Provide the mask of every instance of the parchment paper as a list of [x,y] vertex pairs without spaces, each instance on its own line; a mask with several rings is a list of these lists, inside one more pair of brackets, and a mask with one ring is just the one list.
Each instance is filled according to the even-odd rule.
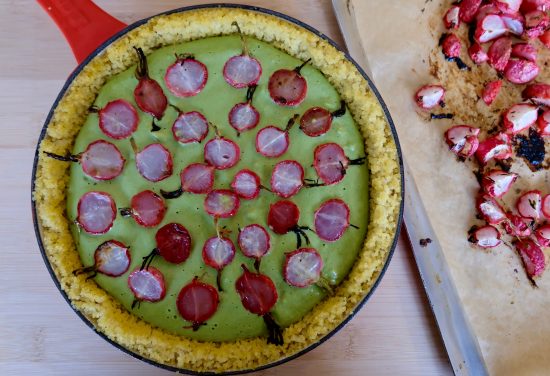
[[[474,68],[472,73],[459,72],[454,64],[444,62],[436,44],[444,29],[440,18],[451,2],[424,0],[349,0],[354,9],[363,44],[375,82],[388,106],[397,128],[404,155],[410,166],[432,224],[441,244],[469,320],[477,337],[490,373],[494,375],[550,375],[550,269],[537,281],[539,288],[533,288],[527,279],[518,255],[510,248],[504,245],[489,251],[483,251],[472,247],[467,241],[467,232],[473,223],[482,223],[475,220],[475,199],[479,186],[472,171],[475,166],[472,162],[459,163],[443,141],[443,132],[452,125],[466,123],[486,129],[499,123],[500,110],[520,100],[521,89],[506,83],[496,102],[489,108],[477,98],[485,82],[497,76],[490,68]],[[454,120],[429,121],[426,115],[419,112],[413,102],[412,95],[420,85],[443,81],[449,92],[446,101],[456,116]],[[511,170],[522,174],[513,192],[509,192],[505,200],[510,208],[521,190],[528,186],[550,194],[548,169],[533,174],[523,162],[516,162]],[[544,73],[539,76],[539,81],[550,82],[550,67],[546,66]],[[539,63],[549,63],[549,53],[539,57]],[[473,66],[466,53],[463,46],[463,60]],[[461,33],[466,33],[463,25]]]

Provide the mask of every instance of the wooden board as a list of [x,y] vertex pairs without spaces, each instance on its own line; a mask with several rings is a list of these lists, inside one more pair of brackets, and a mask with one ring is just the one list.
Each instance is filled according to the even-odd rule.
[[[2,244],[0,255],[0,375],[122,375],[165,375],[169,373],[139,361],[117,350],[94,333],[77,317],[56,289],[44,265],[37,246],[32,225],[30,203],[30,180],[35,144],[44,120],[65,79],[75,66],[74,58],[60,33],[39,6],[31,1],[0,0],[0,121],[2,133],[0,139],[0,237]],[[366,375],[448,375],[452,373],[406,241],[402,236],[395,254],[384,279],[369,302],[349,324],[326,343],[300,358],[280,367],[259,373],[263,375]],[[241,1],[281,11],[304,21],[343,44],[329,0],[306,0],[291,3],[283,0],[259,1]],[[160,2],[141,0],[98,1],[97,4],[127,23],[170,9],[201,2],[168,0]]]

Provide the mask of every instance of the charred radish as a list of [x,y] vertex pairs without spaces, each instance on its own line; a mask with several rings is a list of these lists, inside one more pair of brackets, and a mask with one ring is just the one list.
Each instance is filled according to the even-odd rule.
[[138,63],[135,74],[139,81],[134,91],[134,97],[137,104],[140,109],[145,112],[160,120],[163,116],[168,104],[168,101],[161,87],[158,82],[149,77],[147,59],[142,49],[134,47],[138,55]]
[[328,132],[331,127],[333,118],[343,116],[346,111],[346,106],[344,101],[341,101],[340,107],[338,110],[331,112],[324,108],[320,107],[313,107],[307,110],[302,116],[300,123],[300,129],[307,135],[311,137],[318,137]]
[[268,87],[269,93],[274,102],[282,106],[297,106],[305,99],[307,92],[307,80],[300,74],[303,67],[309,63],[311,59],[309,59],[293,70],[285,69],[281,69],[274,72],[269,78]]
[[192,281],[181,289],[176,300],[176,305],[179,313],[183,319],[191,323],[189,328],[196,332],[202,325],[206,325],[206,321],[212,317],[216,313],[219,302],[219,295],[215,288],[208,284],[201,282],[196,276]]

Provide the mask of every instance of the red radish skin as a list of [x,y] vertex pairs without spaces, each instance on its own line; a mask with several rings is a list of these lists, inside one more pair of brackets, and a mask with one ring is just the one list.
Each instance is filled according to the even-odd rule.
[[180,174],[181,187],[184,192],[188,192],[196,194],[204,194],[211,191],[214,183],[214,167],[208,164],[200,163],[195,163],[186,167]]
[[488,56],[486,52],[483,49],[480,44],[476,43],[474,43],[468,48],[468,53],[471,59],[476,65],[480,65],[484,63],[488,60]]
[[451,151],[456,154],[460,158],[465,159],[473,155],[476,151],[479,144],[478,135],[480,131],[479,128],[472,127],[468,125],[457,125],[448,129],[445,133],[445,139]]
[[206,162],[212,165],[215,169],[220,170],[228,169],[236,165],[240,159],[240,147],[233,141],[223,137],[216,137],[207,142],[204,149],[204,158]]
[[542,247],[550,247],[550,224],[546,224],[539,227],[535,230],[535,236],[539,245]]
[[440,107],[444,102],[445,94],[445,90],[442,86],[438,85],[425,85],[418,89],[414,97],[416,103],[419,108],[428,110],[433,108],[439,105]]
[[500,72],[504,70],[510,58],[512,50],[512,39],[509,37],[500,37],[493,42],[489,48],[487,53],[488,55],[488,63],[496,70]]
[[478,22],[488,15],[501,15],[501,13],[498,8],[494,5],[490,3],[481,6],[475,16],[475,19],[476,23]]
[[546,106],[550,106],[550,84],[537,83],[533,84],[527,86],[522,92],[522,96],[524,100],[530,100],[537,104]]
[[268,83],[268,88],[270,96],[275,103],[281,106],[296,106],[303,102],[307,94],[307,80],[300,74],[301,70],[309,61],[309,60],[293,70],[283,69],[275,71],[270,77]]
[[546,109],[541,115],[539,115],[537,122],[538,130],[541,136],[550,136],[550,109]]
[[128,285],[137,300],[140,301],[157,302],[163,300],[166,294],[166,290],[164,277],[161,271],[153,267],[149,267],[145,269],[136,268],[128,277]]
[[539,41],[548,49],[550,49],[550,29],[546,31],[540,36],[539,37]]
[[503,121],[504,127],[509,133],[513,135],[518,133],[532,126],[537,121],[538,115],[538,107],[534,105],[522,103],[514,105],[503,114]]
[[232,190],[241,198],[250,200],[256,198],[259,194],[261,185],[259,176],[251,170],[245,169],[238,172],[235,176],[231,184]]
[[525,14],[525,21],[526,29],[524,32],[524,37],[528,39],[534,39],[540,37],[547,30],[550,25],[550,17],[544,12],[539,10],[535,10]]
[[501,198],[509,191],[513,184],[517,179],[518,175],[514,173],[505,172],[497,169],[489,171],[483,175],[481,184],[484,191],[490,196],[494,198]]
[[488,14],[477,22],[477,25],[474,36],[475,40],[480,44],[488,42],[497,38],[507,33],[508,30],[506,25],[500,15],[492,14]]
[[499,203],[490,196],[483,194],[477,198],[476,204],[478,211],[484,218],[488,223],[493,225],[498,224],[507,219],[506,213]]
[[501,236],[499,232],[495,227],[490,225],[486,225],[475,230],[472,236],[472,242],[478,246],[482,248],[493,248],[501,244],[503,242],[500,240]]
[[517,43],[513,45],[512,50],[511,56],[514,57],[527,60],[532,62],[536,62],[538,54],[537,48],[528,43]]
[[110,240],[99,245],[94,254],[95,267],[98,272],[111,277],[117,277],[122,275],[128,271],[131,261],[131,256],[128,247],[119,241],[114,240]]
[[192,245],[192,239],[189,232],[183,225],[176,223],[169,223],[160,228],[157,232],[155,237],[158,253],[167,261],[174,264],[179,264],[187,260],[190,254]]
[[462,46],[460,39],[453,33],[448,33],[444,38],[441,43],[442,51],[446,58],[456,58],[460,57],[461,50]]
[[260,120],[260,114],[252,104],[247,102],[236,104],[230,111],[228,117],[229,124],[239,133],[241,133],[255,128],[258,124]]
[[460,7],[455,5],[452,5],[445,14],[443,19],[444,21],[445,27],[448,29],[458,29],[460,25],[460,19],[459,15],[460,11]]
[[550,220],[550,194],[547,195],[543,197],[541,204],[541,210],[545,218]]
[[216,218],[228,218],[234,216],[237,212],[240,205],[240,201],[238,196],[233,192],[229,190],[223,189],[217,189],[209,192],[206,197],[204,203],[204,207],[207,213],[212,216]]
[[525,84],[535,79],[538,75],[540,70],[537,64],[533,62],[527,60],[519,59],[511,59],[506,66],[504,73],[505,78],[510,82],[516,84]]
[[208,71],[205,65],[201,62],[190,57],[184,56],[178,58],[175,63],[168,67],[164,79],[167,87],[172,94],[182,98],[195,96],[203,90],[208,80]]
[[526,13],[532,11],[538,10],[545,11],[550,10],[550,0],[523,0],[523,1],[521,5],[520,10],[522,13]]
[[314,152],[314,167],[320,179],[327,185],[337,184],[345,177],[346,170],[349,165],[349,160],[346,156],[343,149],[337,143],[329,143],[317,146]]
[[112,197],[107,192],[91,191],[84,194],[79,200],[77,207],[78,217],[77,215],[76,221],[81,228],[86,232],[90,234],[97,235],[103,234],[109,231],[112,226],[116,216],[116,204]]
[[543,252],[539,246],[531,239],[528,239],[515,242],[514,245],[522,259],[528,277],[531,281],[536,287],[536,285],[532,279],[539,276],[543,273],[546,266],[545,257]]
[[275,233],[281,235],[286,234],[298,225],[298,221],[300,216],[300,212],[298,206],[292,202],[287,200],[282,200],[270,205],[267,222],[270,229]]
[[525,28],[525,18],[522,14],[518,13],[507,13],[500,15],[505,24],[509,32],[517,36],[521,36],[524,32]]
[[142,176],[147,180],[153,182],[161,181],[172,175],[173,163],[172,157],[168,149],[161,144],[155,143],[147,146],[137,153],[135,158],[136,162],[136,166],[141,176]]
[[527,237],[531,235],[531,229],[528,225],[523,218],[517,215],[509,213],[508,216],[508,220],[503,222],[503,226],[507,234],[516,237]]
[[155,193],[149,190],[145,190],[133,196],[131,201],[132,215],[136,222],[143,227],[153,227],[158,225],[164,218],[167,209],[162,198]]
[[504,133],[500,133],[481,142],[480,142],[475,155],[478,161],[483,165],[487,164],[490,160],[494,159],[501,160],[507,159],[511,157],[513,152],[512,149],[510,137]]
[[259,131],[256,136],[256,149],[258,153],[270,158],[276,158],[282,156],[287,150],[289,146],[289,139],[288,132],[285,131],[273,126],[267,126]]
[[139,121],[139,117],[136,109],[127,101],[122,99],[118,99],[108,103],[104,108],[100,110],[98,114],[99,118],[99,126],[102,132],[109,137],[118,140],[127,138],[133,134],[137,129]]
[[116,146],[113,144],[103,140],[97,140],[88,145],[87,149],[80,155],[80,161],[84,173],[89,176],[97,180],[111,180],[119,176],[122,172],[125,162],[124,158]]
[[322,135],[326,133],[330,130],[332,122],[332,114],[328,110],[321,107],[312,107],[305,112],[302,116],[300,123],[300,129],[307,135],[311,137],[317,137]]
[[519,11],[522,1],[523,0],[492,0],[492,2],[498,9],[504,13],[515,13]]
[[283,278],[288,284],[295,287],[304,288],[312,285],[319,281],[323,267],[323,261],[320,254],[313,248],[301,248],[292,252],[285,254],[285,259],[283,267]]
[[238,242],[240,248],[243,254],[247,257],[259,260],[269,252],[271,246],[269,233],[261,225],[253,224],[245,227],[239,231]]
[[349,226],[350,224],[350,210],[347,204],[343,201],[339,199],[331,199],[326,201],[315,211],[314,220],[315,231],[321,240],[329,242],[334,242],[340,239]]
[[293,196],[298,193],[304,184],[304,171],[302,166],[298,162],[290,160],[285,160],[276,164],[273,170],[271,178],[271,188],[272,192],[283,198],[288,198]]
[[223,75],[226,82],[235,88],[239,89],[242,88],[257,84],[262,74],[262,68],[260,62],[256,59],[245,54],[231,57],[225,64],[223,70]]
[[136,76],[139,81],[134,91],[134,98],[138,106],[143,112],[147,113],[160,120],[163,116],[168,104],[168,101],[159,83],[149,77],[147,62],[143,49],[134,47],[138,55],[138,65],[136,69]]
[[470,23],[475,18],[476,14],[481,6],[482,0],[463,0],[459,5],[460,10],[459,14],[462,21],[466,23]]
[[534,190],[523,193],[518,199],[516,203],[516,208],[519,214],[524,218],[535,220],[535,221],[541,218],[542,212],[541,192],[537,190]]
[[236,289],[241,299],[241,301],[245,309],[254,314],[261,316],[268,314],[278,300],[278,296],[276,288],[273,282],[268,276],[258,273],[254,273],[248,270],[246,266],[242,265],[244,272],[237,280],[235,284]]
[[194,111],[189,112],[180,113],[174,122],[172,128],[172,132],[175,140],[183,144],[199,142],[199,143],[208,135],[209,128],[207,119],[200,112]]
[[497,80],[489,82],[485,85],[482,95],[482,99],[486,105],[490,106],[493,103],[501,89],[502,85],[502,81],[500,80]]
[[180,291],[177,298],[176,303],[177,308],[180,315],[183,319],[191,323],[190,329],[191,328],[196,331],[208,320],[216,313],[219,303],[219,295],[216,289],[210,285],[199,281],[198,278],[194,278],[192,282],[183,287]]

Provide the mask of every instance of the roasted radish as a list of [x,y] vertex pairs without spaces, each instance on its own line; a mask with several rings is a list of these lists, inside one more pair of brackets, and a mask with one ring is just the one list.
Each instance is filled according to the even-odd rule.
[[183,225],[176,223],[169,223],[160,228],[155,235],[156,247],[150,254],[144,257],[141,268],[143,269],[148,268],[156,255],[159,255],[169,262],[175,264],[179,264],[185,261],[189,257],[191,250],[192,239],[187,229]]
[[474,37],[477,42],[481,43],[485,43],[495,39],[507,33],[508,30],[506,25],[500,15],[494,14],[488,14],[478,21]]
[[192,281],[181,289],[176,300],[176,306],[181,317],[192,324],[188,327],[194,331],[197,331],[209,319],[216,313],[219,302],[219,295],[216,289],[210,285],[199,281],[199,280],[196,276]]
[[338,110],[331,112],[324,108],[320,107],[313,107],[307,110],[302,116],[300,123],[300,129],[307,135],[311,137],[318,137],[328,132],[331,127],[333,118],[343,116],[346,111],[346,106],[344,101],[341,101],[340,107]]
[[233,243],[230,239],[223,237],[215,236],[208,239],[203,246],[202,257],[205,264],[213,268],[217,271],[217,287],[219,291],[223,291],[221,281],[221,273],[224,267],[231,263],[235,255],[235,247]]
[[547,195],[543,197],[541,204],[541,210],[543,214],[546,219],[550,219],[550,194]]
[[92,273],[85,279],[90,279],[95,277],[99,273],[112,277],[117,277],[127,272],[130,265],[131,259],[129,248],[121,242],[114,240],[109,240],[99,245],[94,252],[94,266],[86,267],[74,271],[73,275],[87,274]]
[[537,121],[538,131],[539,132],[541,136],[550,136],[550,109],[546,109],[541,115],[540,114]]
[[546,224],[539,227],[535,230],[535,236],[539,245],[542,247],[550,247],[550,224]]
[[444,106],[445,89],[439,85],[425,85],[418,89],[415,95],[415,101],[418,106],[423,109],[431,109],[437,106]]
[[535,103],[540,105],[549,106],[550,108],[550,84],[538,83],[529,85],[523,90],[522,95],[523,99],[530,100]]
[[525,26],[524,37],[531,39],[537,38],[543,34],[547,30],[550,25],[550,17],[544,11],[538,10],[534,10],[525,14]]
[[459,58],[460,56],[462,45],[460,40],[454,33],[445,34],[442,38],[441,43],[442,51],[444,55],[447,59]]
[[343,201],[339,199],[331,199],[322,203],[320,207],[315,211],[314,220],[315,231],[321,240],[332,242],[336,241],[341,238],[343,234],[350,225],[350,211],[348,205]]
[[472,127],[467,125],[457,125],[452,127],[445,132],[445,138],[450,150],[460,158],[465,159],[473,155],[476,151],[479,144],[478,135],[480,131],[479,128]]
[[147,59],[142,49],[134,47],[138,55],[138,64],[136,70],[136,76],[139,81],[134,91],[134,97],[137,104],[140,109],[145,112],[160,120],[163,116],[168,104],[168,101],[161,87],[158,82],[149,77]]
[[514,105],[503,114],[503,120],[504,128],[511,134],[516,134],[530,127],[537,121],[538,115],[538,107],[534,105],[521,103]]
[[283,235],[293,231],[296,235],[297,239],[297,248],[300,248],[302,243],[302,237],[304,238],[307,244],[309,244],[309,239],[304,230],[310,230],[310,228],[306,226],[302,226],[298,225],[300,214],[299,208],[293,202],[286,200],[282,200],[270,205],[267,222],[270,229],[275,233],[279,235]]
[[363,165],[367,159],[363,157],[351,160],[346,156],[342,147],[335,143],[327,143],[317,146],[314,152],[314,167],[320,179],[326,185],[336,184],[343,179],[350,165]]
[[532,283],[536,286],[536,284],[533,278],[541,275],[545,269],[546,263],[544,254],[542,250],[532,239],[527,239],[515,242],[514,245],[519,254],[521,258],[527,274],[527,276]]
[[118,140],[126,138],[132,135],[137,129],[139,121],[138,113],[132,105],[127,101],[122,99],[118,99],[108,103],[106,106],[98,111],[100,130],[107,136]]
[[499,245],[503,242],[500,240],[501,236],[499,232],[495,227],[490,225],[486,225],[478,228],[473,232],[469,240],[473,243],[482,248],[492,248]]
[[529,82],[535,79],[538,75],[540,71],[538,65],[534,62],[526,60],[520,59],[510,59],[504,71],[504,75],[507,80],[512,83],[517,84],[524,84]]
[[477,199],[476,204],[478,211],[484,218],[489,224],[497,224],[507,219],[506,213],[497,201],[491,197],[485,194],[481,194]]
[[260,114],[252,104],[253,96],[257,86],[253,85],[248,87],[246,98],[246,102],[236,104],[230,111],[228,117],[229,124],[237,131],[237,136],[241,133],[252,129],[256,127],[260,120]]
[[124,217],[133,217],[138,224],[144,227],[153,227],[158,225],[163,219],[166,212],[166,207],[162,198],[155,193],[149,190],[145,190],[133,196],[131,200],[131,208],[120,208],[120,214]]
[[483,64],[484,63],[488,60],[488,56],[479,43],[473,43],[468,49],[468,53],[472,61],[477,65]]
[[512,51],[512,38],[504,36],[497,39],[492,43],[487,52],[488,56],[488,62],[491,67],[500,72],[504,70],[510,58]]
[[500,80],[496,80],[494,81],[488,82],[485,86],[482,95],[482,99],[486,105],[490,106],[496,98],[502,86],[502,81]]
[[257,84],[262,74],[262,68],[260,62],[256,59],[250,56],[246,40],[237,22],[233,22],[232,25],[236,27],[242,42],[242,53],[239,55],[231,57],[225,64],[223,70],[223,75],[226,82],[236,88],[243,88]]
[[522,217],[514,214],[508,213],[508,220],[503,222],[503,226],[507,234],[518,238],[527,237],[531,235],[531,229]]
[[106,192],[91,191],[84,194],[78,201],[77,210],[78,214],[75,222],[87,233],[95,235],[103,234],[109,231],[112,226],[116,216],[116,205],[112,197]]
[[166,294],[166,289],[164,277],[161,271],[153,267],[149,267],[145,269],[136,268],[128,277],[128,285],[135,298],[132,304],[132,309],[142,301],[157,302],[163,299]]
[[238,172],[233,179],[231,186],[232,190],[241,198],[246,199],[255,199],[259,195],[260,189],[262,187],[259,176],[251,170],[245,169]]
[[295,114],[288,122],[284,130],[282,130],[274,126],[268,126],[260,130],[257,134],[255,143],[257,152],[267,157],[274,158],[282,156],[288,149],[290,143],[289,132],[295,123],[299,115]]
[[459,15],[460,11],[460,7],[456,5],[453,5],[448,9],[443,18],[445,26],[448,29],[458,29],[460,25],[460,19]]
[[164,79],[167,87],[174,96],[181,97],[190,97],[199,94],[204,88],[208,79],[208,72],[206,66],[201,62],[195,59],[192,55],[186,54],[177,55],[176,62],[168,67]]
[[282,106],[297,106],[305,99],[307,92],[307,80],[300,74],[303,67],[309,63],[310,59],[309,59],[293,70],[285,69],[281,69],[274,72],[269,78],[268,87],[269,93],[274,102]]
[[512,149],[510,137],[504,133],[500,133],[480,142],[475,154],[476,157],[481,164],[484,165],[492,159],[502,160],[507,159],[512,156]]
[[527,60],[532,62],[536,62],[538,54],[537,49],[529,43],[517,43],[512,46],[511,56],[514,57]]
[[531,219],[536,221],[541,218],[542,213],[541,192],[537,190],[533,190],[523,193],[518,199],[516,205],[517,210],[523,218]]
[[260,262],[261,258],[266,255],[270,248],[270,237],[267,231],[261,226],[257,224],[251,224],[239,230],[238,243],[241,250],[244,255],[255,260],[255,268],[259,273]]
[[491,170],[484,174],[481,183],[483,190],[490,196],[496,198],[500,198],[504,196],[510,189],[513,184],[516,180],[518,176],[517,174],[513,173],[506,172],[501,170]]

